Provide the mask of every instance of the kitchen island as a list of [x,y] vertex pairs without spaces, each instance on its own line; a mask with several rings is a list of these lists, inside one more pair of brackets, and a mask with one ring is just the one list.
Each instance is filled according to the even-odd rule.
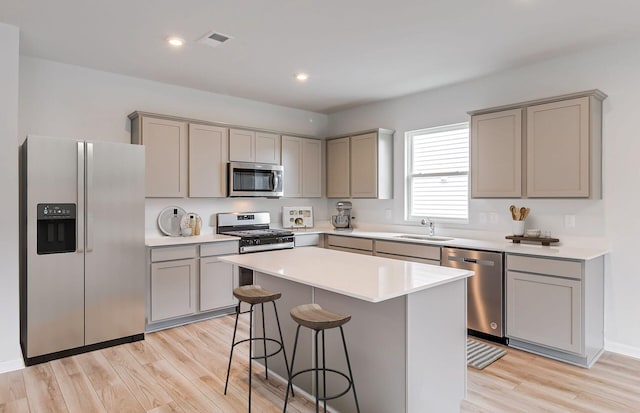
[[[474,272],[311,247],[222,257],[219,260],[254,270],[255,283],[269,289],[282,292],[282,298],[277,302],[286,347],[290,357],[297,326],[288,315],[289,310],[297,305],[314,302],[332,311],[352,315],[352,320],[344,326],[361,412],[457,412],[465,395],[466,381],[466,279]],[[329,367],[346,372],[346,364],[337,330],[326,332],[327,363]],[[312,332],[302,329],[296,357],[295,371],[312,366]],[[328,403],[343,413],[355,411],[352,393]],[[282,356],[269,359],[269,369],[285,379],[287,375]],[[328,377],[327,394],[338,394],[345,386],[344,380]],[[311,375],[302,375],[295,383],[310,394],[312,388]],[[277,335],[274,322],[267,325],[268,335]],[[273,321],[271,309],[267,309],[267,320]]]

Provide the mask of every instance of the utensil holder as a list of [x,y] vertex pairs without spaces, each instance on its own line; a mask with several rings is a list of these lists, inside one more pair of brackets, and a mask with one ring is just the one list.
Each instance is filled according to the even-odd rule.
[[523,220],[513,220],[512,223],[512,229],[513,235],[520,236],[524,235],[525,231],[525,221]]

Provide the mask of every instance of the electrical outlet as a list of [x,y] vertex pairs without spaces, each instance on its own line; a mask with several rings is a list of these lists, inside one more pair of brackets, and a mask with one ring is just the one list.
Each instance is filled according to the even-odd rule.
[[492,224],[497,224],[499,219],[498,213],[494,212],[490,212],[492,213],[489,213],[489,222]]
[[392,220],[392,209],[387,208],[386,210],[385,208],[385,219],[388,221]]
[[567,214],[569,215],[564,215],[564,224],[565,228],[575,228],[576,224],[576,216],[572,214]]
[[483,212],[480,212],[478,216],[480,225],[481,224],[486,224],[487,222],[487,214]]

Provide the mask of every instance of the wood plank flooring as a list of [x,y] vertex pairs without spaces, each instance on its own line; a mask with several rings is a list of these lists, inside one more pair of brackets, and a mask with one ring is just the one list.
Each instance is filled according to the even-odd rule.
[[[129,412],[176,413],[245,412],[247,408],[247,348],[240,346],[234,356],[228,394],[223,394],[234,317],[227,316],[146,335],[145,340],[45,363],[0,375],[0,413],[79,412]],[[606,352],[592,369],[584,369],[509,348],[507,355],[483,370],[468,369],[468,398],[462,402],[461,413],[530,412],[640,412],[640,360]],[[255,412],[281,412],[286,387],[276,379],[265,380],[261,369],[254,364],[252,404]],[[314,405],[302,397],[294,397],[288,411],[295,413],[315,411]],[[243,338],[248,335],[247,320],[243,316],[239,333]]]

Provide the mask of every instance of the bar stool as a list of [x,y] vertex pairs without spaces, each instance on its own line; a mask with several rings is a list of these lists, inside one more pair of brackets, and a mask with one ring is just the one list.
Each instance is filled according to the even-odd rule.
[[[293,389],[292,380],[301,373],[311,372],[315,372],[315,388],[316,412],[319,412],[319,400],[323,401],[325,413],[327,408],[327,400],[337,399],[352,390],[354,396],[357,412],[360,412],[359,405],[354,384],[350,362],[343,330],[342,326],[352,319],[350,315],[344,315],[331,312],[324,309],[319,304],[305,304],[296,307],[291,310],[290,314],[292,318],[298,325],[296,333],[290,373],[283,412],[286,412],[289,394],[289,388]],[[325,347],[325,337],[324,330],[340,327],[341,336],[347,365],[349,372],[349,376],[337,370],[326,368]],[[302,326],[306,327],[315,331],[315,367],[299,371],[294,374],[293,370],[298,342],[299,331]],[[347,388],[342,392],[336,395],[330,396],[326,395],[326,372],[331,372],[339,375],[343,377],[347,380],[348,384]],[[319,367],[318,354],[318,335],[322,331],[322,367]],[[322,372],[323,388],[323,394],[320,398],[319,391],[319,372]]]
[[[251,412],[251,404],[252,360],[257,359],[264,359],[265,371],[265,376],[268,381],[268,370],[267,359],[277,354],[282,351],[284,357],[287,374],[290,374],[287,358],[283,343],[283,338],[279,320],[275,301],[281,297],[281,293],[269,291],[258,285],[246,285],[234,289],[233,294],[239,301],[236,311],[236,318],[229,361],[224,393],[226,396],[233,353],[235,346],[248,341],[249,343],[249,382],[248,411]],[[249,312],[250,316],[249,331],[249,338],[235,342],[240,311],[240,304],[243,302],[250,304],[250,309],[244,313]],[[266,337],[265,321],[264,314],[264,303],[272,302],[278,329],[280,340]],[[261,305],[263,337],[253,337],[253,307],[257,304]],[[259,340],[263,342],[264,356],[253,356],[253,341]],[[267,341],[278,344],[278,349],[269,354],[267,354]]]

